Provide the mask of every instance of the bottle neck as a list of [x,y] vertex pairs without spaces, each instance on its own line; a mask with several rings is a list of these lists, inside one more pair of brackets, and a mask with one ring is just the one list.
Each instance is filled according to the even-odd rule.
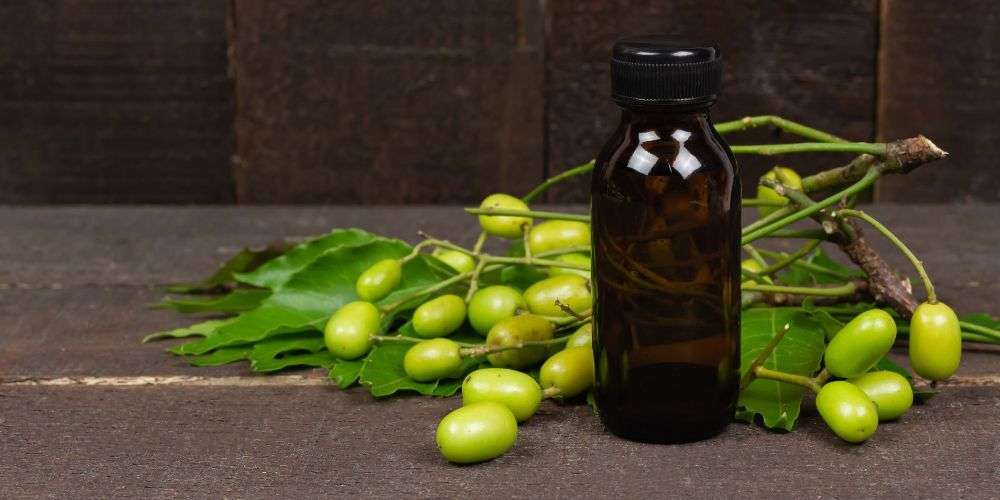
[[690,130],[703,130],[712,128],[712,122],[708,106],[703,105],[695,107],[681,107],[623,106],[622,113],[622,124],[651,129],[667,125]]

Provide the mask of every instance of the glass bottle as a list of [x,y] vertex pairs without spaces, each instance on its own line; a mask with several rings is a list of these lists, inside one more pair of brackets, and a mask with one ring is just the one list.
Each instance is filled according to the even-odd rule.
[[651,442],[686,442],[705,438],[719,433],[733,418],[739,383],[740,281],[739,249],[741,189],[733,155],[713,126],[708,110],[721,91],[722,59],[718,48],[711,44],[680,44],[662,36],[621,39],[615,44],[612,57],[612,97],[622,109],[622,121],[597,158],[592,187],[593,267],[596,380],[595,395],[599,414],[608,430],[622,437]]

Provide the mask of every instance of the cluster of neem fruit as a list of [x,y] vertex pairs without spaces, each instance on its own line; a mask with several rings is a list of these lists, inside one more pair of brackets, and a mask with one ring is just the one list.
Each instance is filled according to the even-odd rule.
[[[897,419],[912,407],[913,392],[909,381],[899,373],[885,370],[871,371],[895,344],[897,330],[895,320],[883,310],[872,309],[856,316],[830,340],[824,354],[825,373],[841,379],[823,384],[816,397],[816,406],[822,418],[838,437],[853,443],[863,442],[873,435],[879,422]],[[934,299],[919,305],[911,317],[909,337],[909,359],[911,367],[917,374],[931,381],[945,380],[955,373],[961,361],[962,341],[959,319],[951,307]],[[763,178],[775,179],[792,188],[802,189],[802,178],[792,169],[778,166],[766,173]],[[786,199],[767,186],[759,185],[757,199],[788,203]],[[742,268],[753,273],[760,272],[764,267],[756,260],[748,259],[741,263]],[[775,211],[776,207],[759,207],[761,218]],[[824,383],[827,375],[817,382]]]
[[[880,421],[894,420],[908,411],[913,402],[913,392],[908,380],[896,372],[883,370],[870,371],[891,350],[896,338],[896,323],[888,313],[879,309],[873,309],[858,315],[844,326],[828,344],[824,356],[825,369],[831,376],[843,379],[822,384],[816,397],[816,407],[824,421],[838,437],[852,443],[864,442],[874,434]],[[949,378],[958,368],[961,356],[961,335],[958,320],[954,312],[944,303],[924,303],[917,308],[911,321],[909,358],[911,366],[919,375],[930,380],[943,380]]]
[[[495,285],[477,289],[474,275],[466,298],[453,294],[438,295],[417,306],[410,321],[415,338],[395,340],[414,341],[404,357],[404,371],[416,382],[461,377],[464,358],[485,356],[491,366],[468,373],[462,385],[463,406],[444,417],[437,428],[437,445],[446,459],[458,463],[480,462],[500,456],[514,445],[518,424],[533,416],[543,398],[570,399],[590,389],[594,378],[591,323],[587,322],[593,304],[588,270],[551,267],[548,277],[521,291],[507,285]],[[873,308],[856,316],[831,339],[825,350],[825,371],[808,386],[817,391],[816,406],[822,418],[838,437],[850,442],[862,442],[873,435],[879,422],[898,418],[911,408],[914,397],[909,380],[892,371],[871,371],[894,345],[897,325],[889,313]],[[342,359],[356,359],[365,355],[379,338],[382,313],[374,303],[398,288],[402,273],[402,261],[390,259],[376,263],[360,275],[355,284],[359,300],[337,309],[325,326],[324,339],[329,352]],[[961,356],[961,333],[956,315],[946,304],[930,301],[919,306],[912,316],[909,337],[911,367],[928,380],[944,380],[956,372]],[[524,238],[527,253],[537,254],[590,245],[590,226],[582,221],[552,220],[533,225],[529,217],[481,214],[478,219],[485,234],[508,239]],[[475,273],[477,260],[467,252],[438,247],[433,255],[460,273]],[[494,194],[482,201],[481,208],[529,211],[528,206],[520,199],[504,194]],[[447,338],[466,322],[487,339],[484,345],[469,345]],[[792,169],[777,168],[765,175],[794,186],[799,179]],[[591,256],[584,252],[560,254],[556,260],[588,267]],[[555,338],[556,327],[579,317],[582,323],[571,335]],[[762,185],[757,198],[779,200],[785,199]],[[760,271],[759,262],[748,258],[741,266],[752,273]],[[537,379],[525,372],[542,362]],[[773,207],[761,207],[763,217]]]
[[[417,340],[404,356],[404,370],[409,377],[420,382],[461,376],[464,357],[485,356],[492,368],[483,368],[469,373],[462,384],[463,406],[440,420],[436,439],[443,456],[454,463],[480,462],[503,454],[515,443],[517,424],[531,418],[544,397],[566,399],[580,395],[591,387],[594,375],[590,323],[583,324],[569,336],[554,340],[556,324],[590,312],[592,301],[588,270],[549,268],[550,277],[537,282],[522,292],[507,285],[495,285],[472,291],[467,300],[455,294],[440,295],[421,304],[412,312],[411,325]],[[365,355],[377,339],[382,314],[374,302],[386,297],[401,283],[402,261],[390,259],[377,262],[357,278],[356,293],[362,300],[346,304],[334,313],[324,328],[324,340],[329,351],[340,359],[355,359]],[[514,240],[526,235],[527,251],[536,254],[590,245],[590,226],[583,222],[554,220],[531,225],[531,218],[508,216],[480,216],[481,227],[488,234]],[[457,250],[437,249],[433,255],[460,273],[474,272],[476,263],[472,256]],[[467,319],[474,330],[486,337],[485,346],[467,347],[446,337],[458,330]],[[525,202],[506,194],[494,194],[483,200],[482,208],[529,210]],[[568,253],[557,256],[556,260],[589,266],[590,258],[586,253]],[[519,370],[529,369],[543,361],[537,379]]]

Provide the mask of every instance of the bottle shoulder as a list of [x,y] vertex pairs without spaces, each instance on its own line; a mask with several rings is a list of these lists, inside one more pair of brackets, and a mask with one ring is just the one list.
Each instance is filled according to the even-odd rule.
[[737,165],[728,145],[716,131],[709,120],[676,120],[646,121],[624,119],[608,140],[597,159],[597,170],[626,169],[642,175],[653,176],[678,176],[686,178],[699,172],[720,171],[731,176],[737,175]]

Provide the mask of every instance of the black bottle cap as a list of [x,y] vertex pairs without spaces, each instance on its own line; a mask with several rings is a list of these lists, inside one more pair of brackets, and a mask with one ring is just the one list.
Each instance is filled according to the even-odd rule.
[[612,97],[615,101],[624,104],[639,104],[666,105],[711,103],[720,95],[722,84],[722,57],[718,46],[712,43],[687,43],[665,36],[652,35],[620,39],[614,44],[611,61]]

